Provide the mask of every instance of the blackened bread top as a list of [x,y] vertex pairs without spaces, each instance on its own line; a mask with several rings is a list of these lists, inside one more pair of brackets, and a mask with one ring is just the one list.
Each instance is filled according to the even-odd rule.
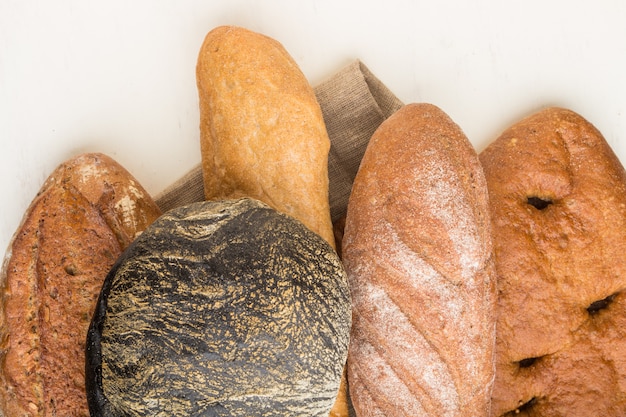
[[345,273],[336,253],[327,242],[291,217],[280,213],[253,199],[244,199],[197,203],[167,212],[129,248],[108,275],[89,331],[87,374],[90,408],[93,416],[131,415],[136,416],[242,415],[269,416],[327,416],[336,397],[346,356],[350,323],[350,301]]

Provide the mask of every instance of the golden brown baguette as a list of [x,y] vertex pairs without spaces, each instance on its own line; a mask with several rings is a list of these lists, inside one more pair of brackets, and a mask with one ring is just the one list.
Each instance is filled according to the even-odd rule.
[[429,104],[410,104],[402,108],[380,125],[370,141],[355,179],[349,202],[343,239],[343,260],[348,274],[353,300],[353,323],[348,360],[348,377],[351,398],[358,416],[468,416],[483,417],[488,415],[494,370],[495,320],[495,277],[493,265],[487,189],[477,155],[462,131],[441,109]]
[[197,63],[197,83],[199,95],[202,162],[206,196],[207,200],[242,197],[251,197],[262,201],[281,212],[291,215],[320,235],[334,247],[334,242],[328,196],[328,155],[330,143],[320,108],[312,88],[296,63],[280,43],[266,36],[239,27],[223,26],[214,29],[208,33],[201,48]]
[[[222,26],[214,29],[207,34],[200,51],[197,63],[197,84],[199,95],[202,164],[205,194],[208,200],[243,197],[253,197],[297,219],[336,248],[329,203],[328,156],[330,142],[321,110],[313,89],[295,61],[278,41],[264,35],[236,26]],[[329,414],[334,417],[348,417],[346,382],[344,377],[335,405]]]
[[496,350],[497,370],[494,387],[492,416],[626,416],[626,272],[626,172],[600,132],[579,114],[564,108],[546,108],[524,118],[508,128],[480,154],[489,190],[499,295]]
[[123,249],[161,213],[148,194],[127,171],[109,157],[101,154],[84,154],[63,163],[50,175],[28,209],[9,247],[0,278],[0,412],[4,417],[25,416],[88,416],[84,376],[84,353],[86,336],[92,313],[104,278]]

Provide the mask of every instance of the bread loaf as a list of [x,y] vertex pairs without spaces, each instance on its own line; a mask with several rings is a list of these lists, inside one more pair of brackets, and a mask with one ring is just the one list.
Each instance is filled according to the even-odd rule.
[[347,353],[350,324],[350,302],[345,271],[336,253],[329,244],[298,221],[256,200],[244,199],[196,203],[169,211],[145,231],[126,251],[107,276],[88,337],[87,378],[91,416],[222,416],[327,417],[334,402]]
[[624,169],[598,130],[580,115],[568,109],[546,108],[519,121],[506,130],[480,154],[489,189],[499,294],[497,332],[497,373],[494,387],[492,416],[626,416],[626,251],[626,175]]
[[108,271],[124,248],[149,224],[160,214],[149,195],[126,170],[110,158],[101,154],[84,154],[64,162],[51,174],[28,209],[7,253],[0,280],[0,414],[5,417],[24,416],[88,416],[84,379],[84,353],[87,330],[100,288]]
[[348,377],[351,398],[358,416],[488,416],[494,370],[495,318],[495,290],[487,190],[477,155],[462,131],[441,109],[429,104],[410,104],[403,107],[381,124],[371,139],[354,182],[349,202],[343,239],[343,260],[348,274],[353,303],[353,323],[348,360]]
[[197,83],[199,95],[202,162],[206,196],[208,200],[238,197],[255,198],[286,214],[293,216],[334,246],[328,194],[328,155],[330,144],[322,114],[313,89],[296,63],[280,43],[266,36],[239,27],[223,26],[214,29],[207,34],[199,54],[197,64]]
[[[314,91],[295,61],[278,41],[264,35],[237,26],[222,26],[214,29],[206,35],[197,60],[197,85],[199,96],[202,166],[205,194],[208,200],[248,197],[257,199],[284,213],[296,218],[322,237],[336,250],[336,245],[329,203],[328,155],[330,144],[322,112]],[[336,404],[331,413],[331,417],[348,417],[348,403],[345,380],[343,380]]]

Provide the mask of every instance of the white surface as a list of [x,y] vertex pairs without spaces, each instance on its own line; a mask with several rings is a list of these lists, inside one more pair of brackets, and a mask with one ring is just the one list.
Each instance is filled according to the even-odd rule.
[[53,1],[0,0],[0,193],[2,197],[0,223],[0,250],[6,248],[26,209],[47,176],[60,163],[74,154],[89,151],[105,152],[129,169],[150,192],[157,193],[200,161],[195,66],[196,56],[205,34],[216,25],[231,24],[244,26],[280,40],[299,64],[313,85],[358,57],[404,102],[428,102],[438,105],[460,125],[479,151],[507,126],[528,113],[546,105],[568,106],[598,126],[622,161],[626,161],[626,3],[622,0],[570,1],[530,0],[347,1],[139,0],[57,0]]

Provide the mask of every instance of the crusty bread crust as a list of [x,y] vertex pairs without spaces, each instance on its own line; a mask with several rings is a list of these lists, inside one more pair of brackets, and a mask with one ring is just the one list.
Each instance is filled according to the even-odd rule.
[[239,416],[274,417],[278,416],[327,417],[335,398],[347,351],[350,325],[350,296],[344,269],[334,250],[319,236],[294,219],[254,199],[197,202],[169,211],[146,230],[119,259],[105,280],[88,336],[87,379],[89,405],[92,416]]
[[492,416],[514,415],[571,416],[625,416],[626,406],[626,257],[626,172],[600,132],[585,119],[569,109],[547,108],[528,116],[509,127],[480,154],[489,189],[499,294],[496,350],[497,370],[493,396]]
[[[206,200],[246,197],[255,198],[282,212],[295,218],[323,238],[336,249],[329,199],[328,158],[330,142],[321,110],[313,89],[297,64],[280,42],[267,36],[237,26],[219,26],[206,35],[198,57],[196,70],[199,99],[202,166]],[[336,403],[331,412],[331,417],[344,417],[348,415],[348,404],[346,382],[343,378]]]
[[488,414],[494,369],[495,319],[495,293],[490,226],[486,185],[476,153],[459,127],[437,107],[427,104],[409,104],[383,122],[371,139],[356,177],[349,202],[343,239],[343,259],[349,278],[353,300],[353,325],[348,361],[348,377],[351,397],[358,416],[484,416]]
[[57,415],[88,416],[84,378],[84,355],[86,334],[101,286],[107,273],[123,249],[161,213],[151,198],[129,173],[110,158],[101,154],[84,154],[63,163],[51,174],[28,209],[7,253],[0,279],[0,413],[3,417]]
[[328,155],[330,144],[321,110],[312,88],[296,63],[280,43],[266,36],[235,26],[220,26],[208,33],[201,48],[197,63],[197,84],[199,95],[201,146],[205,195],[208,200],[225,198],[252,197],[262,201],[281,212],[292,215],[335,247],[328,196]]

